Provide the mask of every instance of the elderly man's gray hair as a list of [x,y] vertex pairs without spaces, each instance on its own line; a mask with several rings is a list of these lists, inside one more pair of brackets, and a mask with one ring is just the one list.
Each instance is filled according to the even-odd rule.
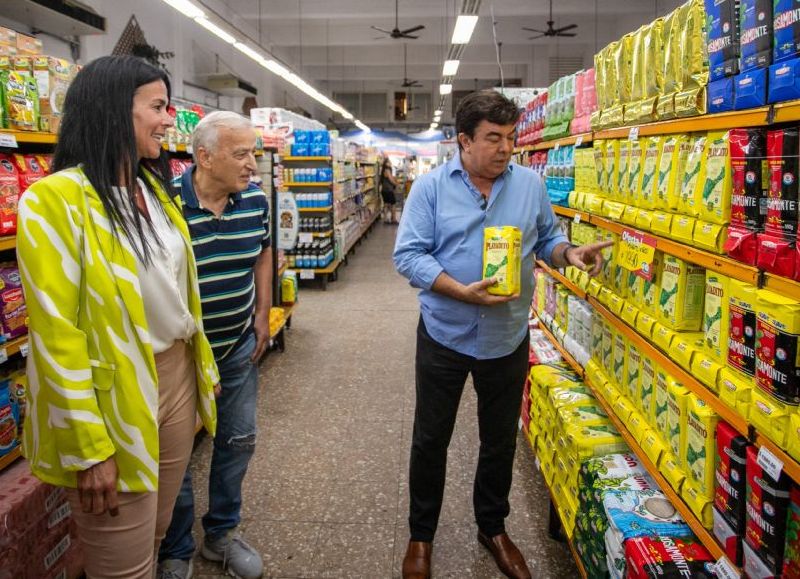
[[225,128],[233,130],[246,129],[252,129],[253,127],[251,120],[237,113],[229,111],[216,111],[207,115],[199,122],[194,131],[192,137],[192,146],[196,162],[197,151],[202,147],[208,151],[214,151],[217,144],[220,129]]

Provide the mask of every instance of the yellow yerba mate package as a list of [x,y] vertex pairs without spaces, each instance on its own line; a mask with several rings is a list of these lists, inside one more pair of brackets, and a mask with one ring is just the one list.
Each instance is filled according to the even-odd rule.
[[594,55],[595,83],[595,89],[597,97],[597,106],[599,110],[605,109],[609,104],[607,100],[605,69],[603,61],[604,48]]
[[697,182],[694,197],[695,204],[699,210],[698,216],[705,221],[722,225],[726,224],[730,221],[731,208],[732,179],[729,140],[729,132],[710,132],[706,140],[704,153],[705,165]]
[[712,496],[714,492],[716,450],[715,445],[715,434],[719,417],[707,404],[695,396],[691,394],[688,399],[688,406],[685,465],[687,470],[704,496]]
[[714,360],[722,364],[727,363],[729,324],[730,278],[708,269],[706,275],[704,297],[704,310],[702,330],[704,334],[704,345],[706,350]]
[[682,91],[697,88],[703,88],[708,84],[709,70],[709,65],[705,35],[706,19],[704,0],[691,0],[684,6],[688,6],[688,10],[685,23],[683,27],[682,42],[680,43],[681,53]]
[[707,139],[705,135],[700,135],[692,139],[691,148],[681,178],[681,183],[678,200],[678,213],[689,216],[696,217],[700,214],[699,207],[695,202],[695,190],[705,165],[705,144]]
[[487,292],[494,295],[507,296],[518,294],[521,289],[521,267],[522,257],[521,253],[522,235],[520,230],[515,227],[505,226],[503,227],[488,227],[484,229],[483,264],[483,279],[495,278],[496,283],[488,288]]
[[674,214],[669,212],[656,210],[657,211],[653,211],[651,222],[651,230],[653,233],[662,237],[669,238],[671,234],[671,230],[672,222],[675,216]]
[[661,271],[663,260],[663,254],[657,250],[654,255],[654,259],[651,267],[652,275],[650,280],[642,279],[642,309],[648,314],[655,317],[658,313],[657,305],[660,288]]
[[644,149],[644,155],[642,171],[642,178],[639,184],[635,197],[638,206],[644,209],[652,209],[656,208],[656,194],[658,183],[658,179],[660,160],[664,138],[659,136],[646,139]]
[[650,425],[652,423],[652,418],[654,415],[654,410],[653,405],[655,400],[654,395],[657,365],[648,355],[642,355],[640,362],[640,379],[639,388],[640,396],[634,401],[645,417]]
[[629,194],[629,170],[630,166],[631,142],[629,139],[619,140],[619,151],[617,177],[617,183],[614,189],[615,194],[614,199],[628,204]]
[[638,195],[640,190],[643,178],[644,150],[642,139],[631,140],[629,156],[629,174],[628,172],[627,202],[631,205],[638,207],[640,203]]
[[619,40],[614,53],[614,60],[616,72],[616,83],[618,88],[619,98],[619,104],[625,104],[631,102],[631,87],[633,75],[631,71],[632,67],[631,59],[633,46],[633,32],[625,35]]
[[705,270],[693,264],[690,264],[671,255],[664,255],[661,279],[661,287],[658,306],[659,310],[659,317],[664,325],[675,331],[699,331],[702,323],[705,277]]
[[599,194],[606,196],[608,189],[608,184],[606,176],[605,157],[606,140],[595,140],[593,143],[592,153],[593,153],[594,166]]
[[631,102],[638,103],[645,98],[643,76],[644,76],[643,63],[643,45],[644,31],[647,26],[642,26],[632,34],[630,61],[630,73],[631,77],[630,98]]
[[677,207],[682,173],[685,162],[691,148],[687,135],[667,135],[664,139],[658,165],[655,202],[656,208],[665,211],[675,211]]
[[664,19],[659,18],[643,28],[642,53],[642,63],[641,76],[643,84],[643,97],[649,99],[657,98],[663,92],[664,84],[664,39],[663,35]]
[[668,381],[667,410],[667,433],[666,440],[673,454],[678,458],[678,462],[680,466],[685,467],[685,452],[683,452],[686,443],[689,390],[669,376]]
[[672,221],[670,236],[673,239],[682,243],[692,245],[694,238],[694,233],[697,222],[696,218],[683,215],[676,215]]
[[604,162],[605,164],[605,175],[607,186],[605,191],[609,199],[617,199],[619,195],[619,187],[618,178],[620,162],[620,140],[615,139],[606,141]]

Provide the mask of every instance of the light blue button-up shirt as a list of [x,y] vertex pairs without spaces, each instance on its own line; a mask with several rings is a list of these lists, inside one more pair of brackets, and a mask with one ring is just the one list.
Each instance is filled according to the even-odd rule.
[[[528,168],[512,164],[494,181],[486,209],[482,208],[483,197],[471,181],[461,162],[459,153],[450,161],[416,180],[405,203],[393,257],[397,271],[410,280],[411,285],[422,290],[419,295],[422,317],[429,335],[437,342],[460,353],[479,359],[492,359],[510,354],[520,345],[527,331],[528,314],[534,289],[533,270],[535,254],[549,263],[553,248],[568,240],[559,227],[544,186],[538,175]],[[519,299],[493,306],[482,306],[465,303],[435,292],[430,288],[442,271],[466,286],[482,279],[482,252],[484,227],[516,226],[523,234],[522,284]]]

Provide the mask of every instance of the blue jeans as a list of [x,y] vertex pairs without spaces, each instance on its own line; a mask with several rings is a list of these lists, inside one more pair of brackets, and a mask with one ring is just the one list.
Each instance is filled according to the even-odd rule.
[[[221,378],[222,394],[217,400],[217,431],[214,442],[209,481],[209,510],[201,520],[207,539],[214,541],[239,524],[242,495],[242,483],[255,448],[256,430],[256,404],[258,388],[258,368],[249,360],[255,348],[255,336],[251,333],[224,359],[217,363]],[[187,469],[173,512],[172,520],[159,550],[159,561],[170,559],[188,560],[192,558],[196,548],[192,533],[194,518],[194,502],[191,474]]]

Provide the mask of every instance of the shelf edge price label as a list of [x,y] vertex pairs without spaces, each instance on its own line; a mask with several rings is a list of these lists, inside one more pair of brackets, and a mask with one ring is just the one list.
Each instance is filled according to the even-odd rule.
[[740,574],[730,562],[727,557],[724,556],[719,559],[714,567],[714,571],[719,579],[740,579]]
[[630,128],[629,135],[629,139],[633,141],[634,141],[638,140],[640,127],[639,126],[635,126]]
[[312,233],[302,232],[303,233],[299,233],[299,236],[298,241],[301,243],[312,243],[313,241],[313,235]]
[[576,213],[574,216],[573,221],[576,225],[577,224],[581,223],[581,215],[580,213]]
[[300,271],[300,279],[309,280],[313,280],[315,277],[315,273],[313,270],[307,269],[303,269],[301,270]]
[[26,342],[20,346],[19,350],[22,357],[27,357],[29,352],[29,344]]
[[6,133],[0,133],[0,147],[13,148],[18,148],[18,145],[16,137],[14,134]]
[[191,144],[187,144],[186,146],[186,150],[187,154],[193,154],[193,148]]
[[575,147],[578,147],[582,145],[583,141],[583,134],[581,134],[577,136],[575,143]]
[[167,149],[168,147],[168,151],[173,153],[177,152],[177,147],[175,143],[173,142],[168,142]]
[[775,480],[778,480],[782,471],[784,466],[783,462],[766,447],[763,446],[759,448],[757,459],[757,463],[769,476]]
[[639,276],[649,281],[652,280],[653,274],[652,269],[657,241],[656,239],[641,232],[625,228],[622,232],[620,239],[620,252],[618,257],[618,261],[621,266]]
[[7,349],[5,348],[0,348],[0,364],[4,363],[8,360],[8,356]]

